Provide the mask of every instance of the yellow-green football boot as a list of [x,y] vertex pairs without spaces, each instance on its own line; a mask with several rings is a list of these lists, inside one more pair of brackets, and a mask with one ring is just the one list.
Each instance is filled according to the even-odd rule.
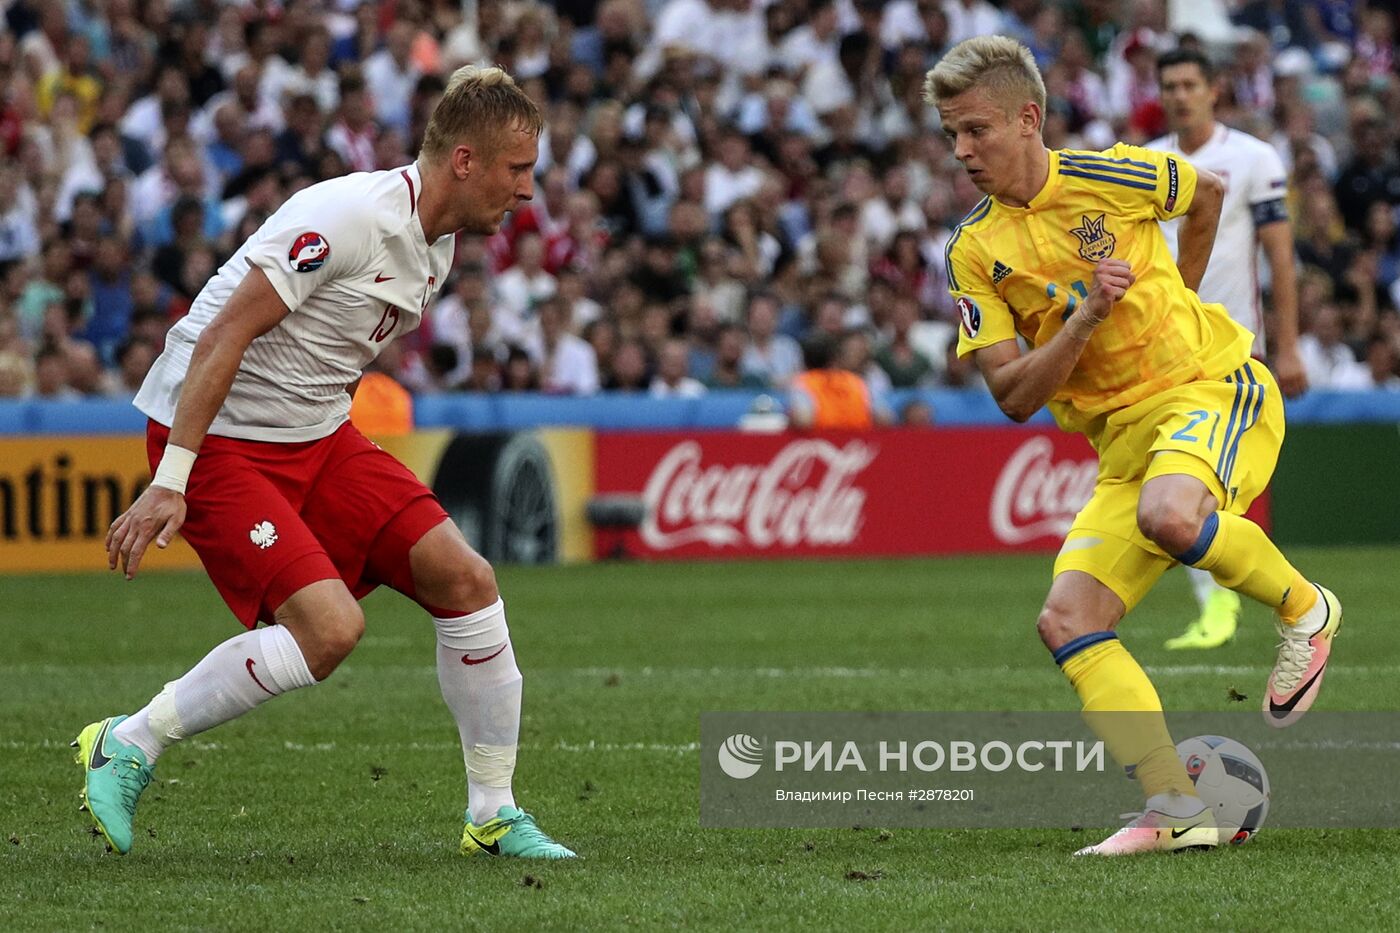
[[1166,641],[1165,647],[1170,650],[1195,649],[1208,649],[1222,646],[1230,641],[1235,635],[1241,610],[1241,599],[1235,592],[1217,587],[1210,595],[1198,619],[1189,626],[1184,633]]
[[78,750],[74,758],[84,772],[84,786],[80,795],[85,803],[81,809],[88,811],[102,835],[113,849],[123,855],[130,851],[133,840],[133,823],[138,799],[153,778],[153,768],[147,764],[146,755],[138,747],[121,742],[113,733],[114,728],[127,717],[118,715],[88,725],[70,745]]
[[479,825],[473,823],[468,812],[459,851],[464,855],[485,855],[531,859],[563,859],[577,857],[572,850],[556,842],[538,828],[532,816],[516,807],[501,806],[495,817]]

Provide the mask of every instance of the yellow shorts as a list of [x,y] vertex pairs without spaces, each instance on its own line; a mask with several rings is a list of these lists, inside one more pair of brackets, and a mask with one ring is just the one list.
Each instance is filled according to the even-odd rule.
[[1194,382],[1165,391],[1107,416],[1096,442],[1101,466],[1091,500],[1077,515],[1055,562],[1054,574],[1076,569],[1088,573],[1115,592],[1130,611],[1176,561],[1140,532],[1135,515],[1143,482],[1157,475],[1186,474],[1202,480],[1228,513],[1243,514],[1266,487],[1275,468],[1284,433],[1283,397],[1272,374],[1262,363],[1252,360],[1222,380]]

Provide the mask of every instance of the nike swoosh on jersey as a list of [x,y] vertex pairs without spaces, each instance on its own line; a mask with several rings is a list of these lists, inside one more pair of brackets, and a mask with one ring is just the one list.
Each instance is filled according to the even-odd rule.
[[110,725],[110,719],[103,726],[94,743],[88,765],[90,770],[101,770],[111,761],[110,757],[105,755],[104,749],[105,741]]
[[473,659],[468,655],[463,655],[462,662],[465,665],[475,665],[484,663],[492,659],[502,653],[505,649],[506,645],[502,645],[497,651],[486,657]]
[[397,277],[393,276],[386,276],[381,273],[377,273],[374,282],[376,283],[380,283],[392,280]]
[[471,840],[485,851],[493,855],[499,855],[500,851],[499,842],[494,842],[487,844],[477,837],[467,828],[466,833]]

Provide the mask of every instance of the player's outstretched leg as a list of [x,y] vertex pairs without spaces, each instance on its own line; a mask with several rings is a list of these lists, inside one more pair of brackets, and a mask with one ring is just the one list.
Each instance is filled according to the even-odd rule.
[[278,618],[295,625],[309,618],[319,620],[313,629],[299,629],[308,646],[307,654],[289,629],[281,624],[247,631],[218,645],[184,676],[167,684],[145,707],[130,716],[115,716],[87,726],[76,740],[77,760],[84,770],[84,798],[92,818],[113,849],[124,855],[131,850],[136,805],[162,752],[173,743],[243,715],[264,702],[287,691],[316,684],[313,668],[324,679],[353,647],[363,629],[363,618],[348,591],[338,580],[314,583],[290,597],[278,611]]
[[1209,572],[1193,567],[1186,567],[1199,607],[1199,615],[1182,634],[1167,640],[1164,645],[1168,650],[1205,649],[1218,647],[1230,641],[1235,635],[1241,610],[1241,601],[1238,594],[1217,584]]
[[1245,517],[1218,510],[1206,516],[1192,547],[1177,556],[1182,563],[1210,571],[1219,583],[1274,608],[1278,615],[1277,626],[1281,641],[1262,707],[1267,723],[1281,728],[1296,722],[1312,705],[1320,688],[1334,639],[1342,620],[1341,604],[1329,590],[1307,580],[1294,568],[1259,526]]
[[140,747],[123,742],[113,734],[114,728],[126,720],[127,716],[115,716],[93,723],[84,728],[71,746],[78,749],[75,759],[84,772],[84,785],[80,795],[83,801],[82,809],[90,813],[97,829],[112,848],[120,854],[129,853],[133,839],[133,824],[137,801],[152,779],[153,769]]
[[1219,841],[1212,818],[1198,797],[1166,727],[1160,700],[1148,677],[1111,630],[1126,610],[1122,599],[1086,572],[1070,570],[1057,574],[1038,622],[1038,632],[1081,699],[1085,721],[1101,739],[1112,757],[1140,783],[1147,801],[1143,814],[1098,845],[1079,850],[1078,855],[1121,855],[1215,846]]

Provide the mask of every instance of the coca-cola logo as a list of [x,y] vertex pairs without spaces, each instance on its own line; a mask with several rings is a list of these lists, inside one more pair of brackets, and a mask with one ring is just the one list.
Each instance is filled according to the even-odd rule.
[[1090,499],[1097,479],[1098,465],[1096,460],[1053,460],[1054,446],[1048,437],[1041,435],[1027,440],[1008,459],[995,485],[990,506],[990,522],[993,533],[1000,542],[1011,545],[1024,543],[1045,536],[1064,537],[1077,514]]
[[874,461],[878,448],[857,439],[840,446],[822,439],[800,439],[787,444],[766,464],[702,465],[702,447],[696,440],[679,443],[659,459],[642,492],[647,514],[640,528],[641,539],[653,550],[669,550],[701,541],[715,548],[744,545],[757,548],[808,546],[831,547],[852,544],[861,528],[867,492],[854,484],[855,477]]

